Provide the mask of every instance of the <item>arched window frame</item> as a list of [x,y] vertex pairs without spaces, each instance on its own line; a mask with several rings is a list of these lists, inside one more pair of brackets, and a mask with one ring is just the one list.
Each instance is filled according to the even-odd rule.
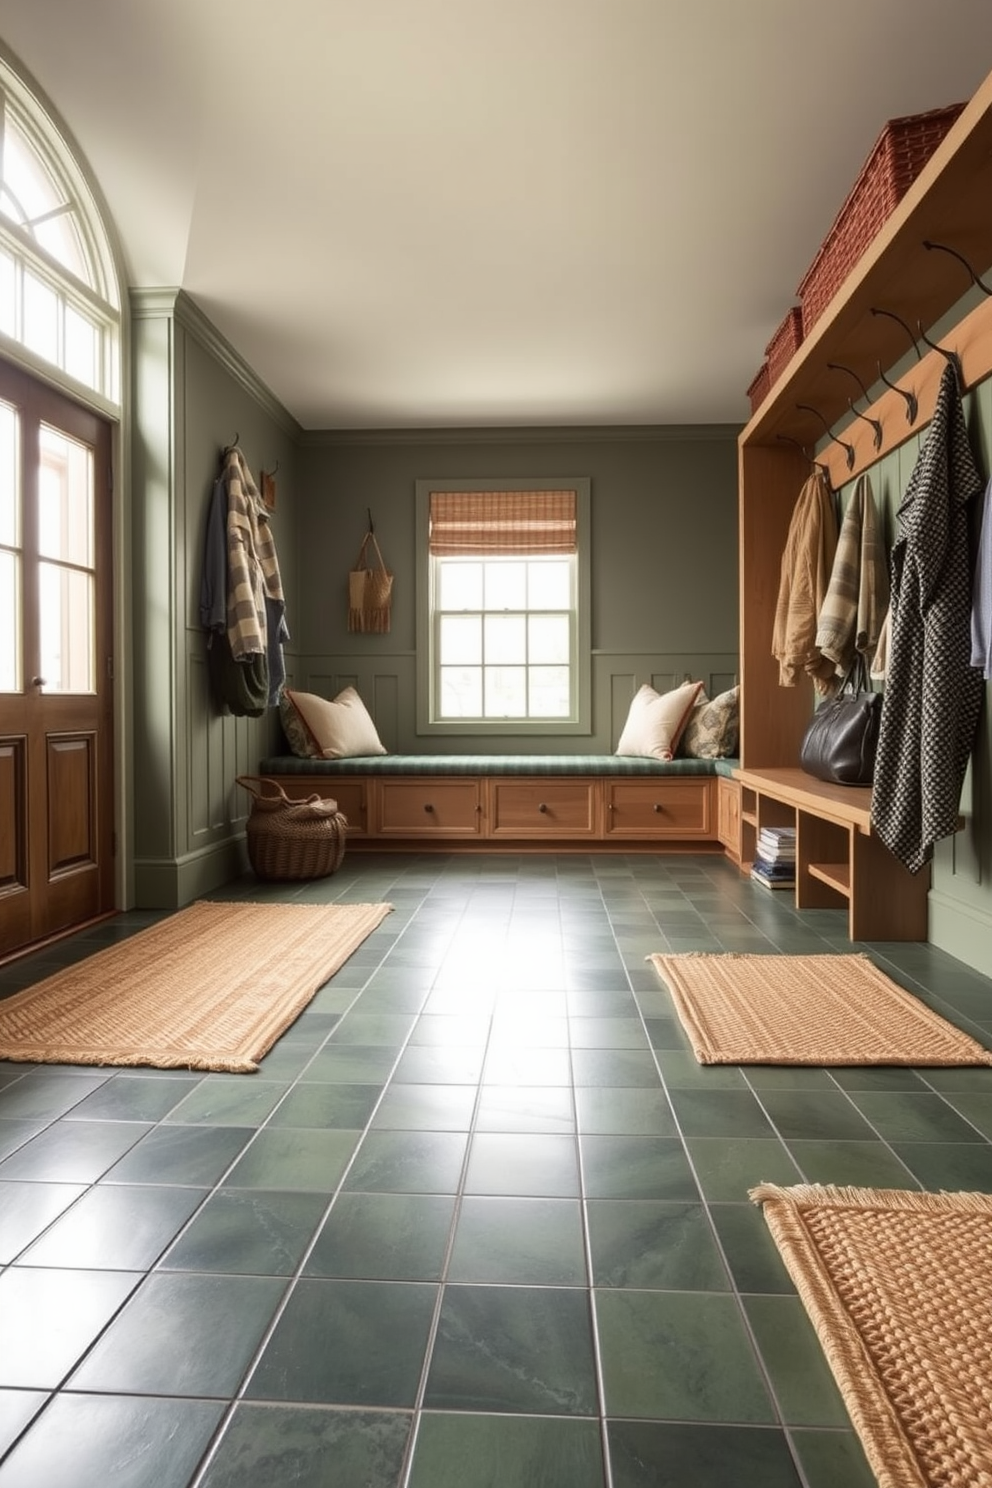
[[[80,162],[79,151],[51,111],[0,48],[0,151],[9,119],[13,121],[42,173],[57,186],[71,213],[86,277],[80,277],[38,242],[32,228],[0,213],[0,274],[5,266],[11,278],[4,292],[11,296],[6,308],[6,326],[0,318],[0,347],[7,346],[16,360],[32,364],[72,390],[85,390],[84,397],[107,411],[119,412],[122,400],[122,328],[120,276],[108,232],[106,212],[98,202]],[[54,294],[58,310],[55,354],[33,347],[25,334],[25,276]],[[66,355],[66,311],[74,312],[93,328],[95,339],[92,376],[76,377]]]

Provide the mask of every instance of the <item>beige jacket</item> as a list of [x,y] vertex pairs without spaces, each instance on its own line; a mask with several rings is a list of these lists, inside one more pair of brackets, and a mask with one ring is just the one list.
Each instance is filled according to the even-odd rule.
[[818,692],[826,693],[831,690],[835,664],[823,656],[816,643],[818,619],[826,594],[837,545],[838,529],[833,493],[818,468],[806,481],[796,503],[781,563],[780,584],[772,635],[772,652],[779,664],[780,686],[795,686],[806,676],[811,677]]

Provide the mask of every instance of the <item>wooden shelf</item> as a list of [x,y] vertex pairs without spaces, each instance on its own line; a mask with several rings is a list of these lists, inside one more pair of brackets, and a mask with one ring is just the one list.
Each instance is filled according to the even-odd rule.
[[810,876],[826,884],[840,893],[846,898],[850,898],[851,890],[851,871],[849,863],[808,863],[806,870]]

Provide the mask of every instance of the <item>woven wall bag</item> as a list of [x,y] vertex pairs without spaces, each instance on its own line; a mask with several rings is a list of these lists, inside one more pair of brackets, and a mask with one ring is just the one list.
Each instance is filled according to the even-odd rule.
[[349,574],[349,595],[348,630],[356,632],[389,633],[391,620],[391,599],[394,575],[387,571],[375,534],[370,527],[363,540],[354,568]]
[[253,800],[246,827],[248,857],[254,872],[262,879],[287,880],[320,878],[334,873],[342,862],[345,850],[347,819],[338,809],[336,800],[314,794],[304,799],[288,797],[277,781],[264,777],[242,775],[236,781],[252,795]]

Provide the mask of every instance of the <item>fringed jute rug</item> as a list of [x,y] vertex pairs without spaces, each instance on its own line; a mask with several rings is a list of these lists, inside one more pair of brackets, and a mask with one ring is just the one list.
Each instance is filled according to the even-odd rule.
[[992,1053],[931,1010],[879,970],[865,954],[803,955],[686,953],[652,955],[647,958],[667,985],[698,1062],[705,1064],[870,1065],[944,1066],[957,1065],[992,1065]]
[[199,901],[150,927],[0,1002],[0,1059],[46,1063],[173,1067],[242,1073],[256,1071],[258,1061],[307,1004],[320,986],[339,968],[393,908],[387,904],[254,904]]
[[929,1193],[808,1186],[788,1188],[762,1184],[750,1196],[761,1205],[771,1232],[809,1315],[881,1488],[975,1488],[992,1483],[992,1196],[978,1193]]

